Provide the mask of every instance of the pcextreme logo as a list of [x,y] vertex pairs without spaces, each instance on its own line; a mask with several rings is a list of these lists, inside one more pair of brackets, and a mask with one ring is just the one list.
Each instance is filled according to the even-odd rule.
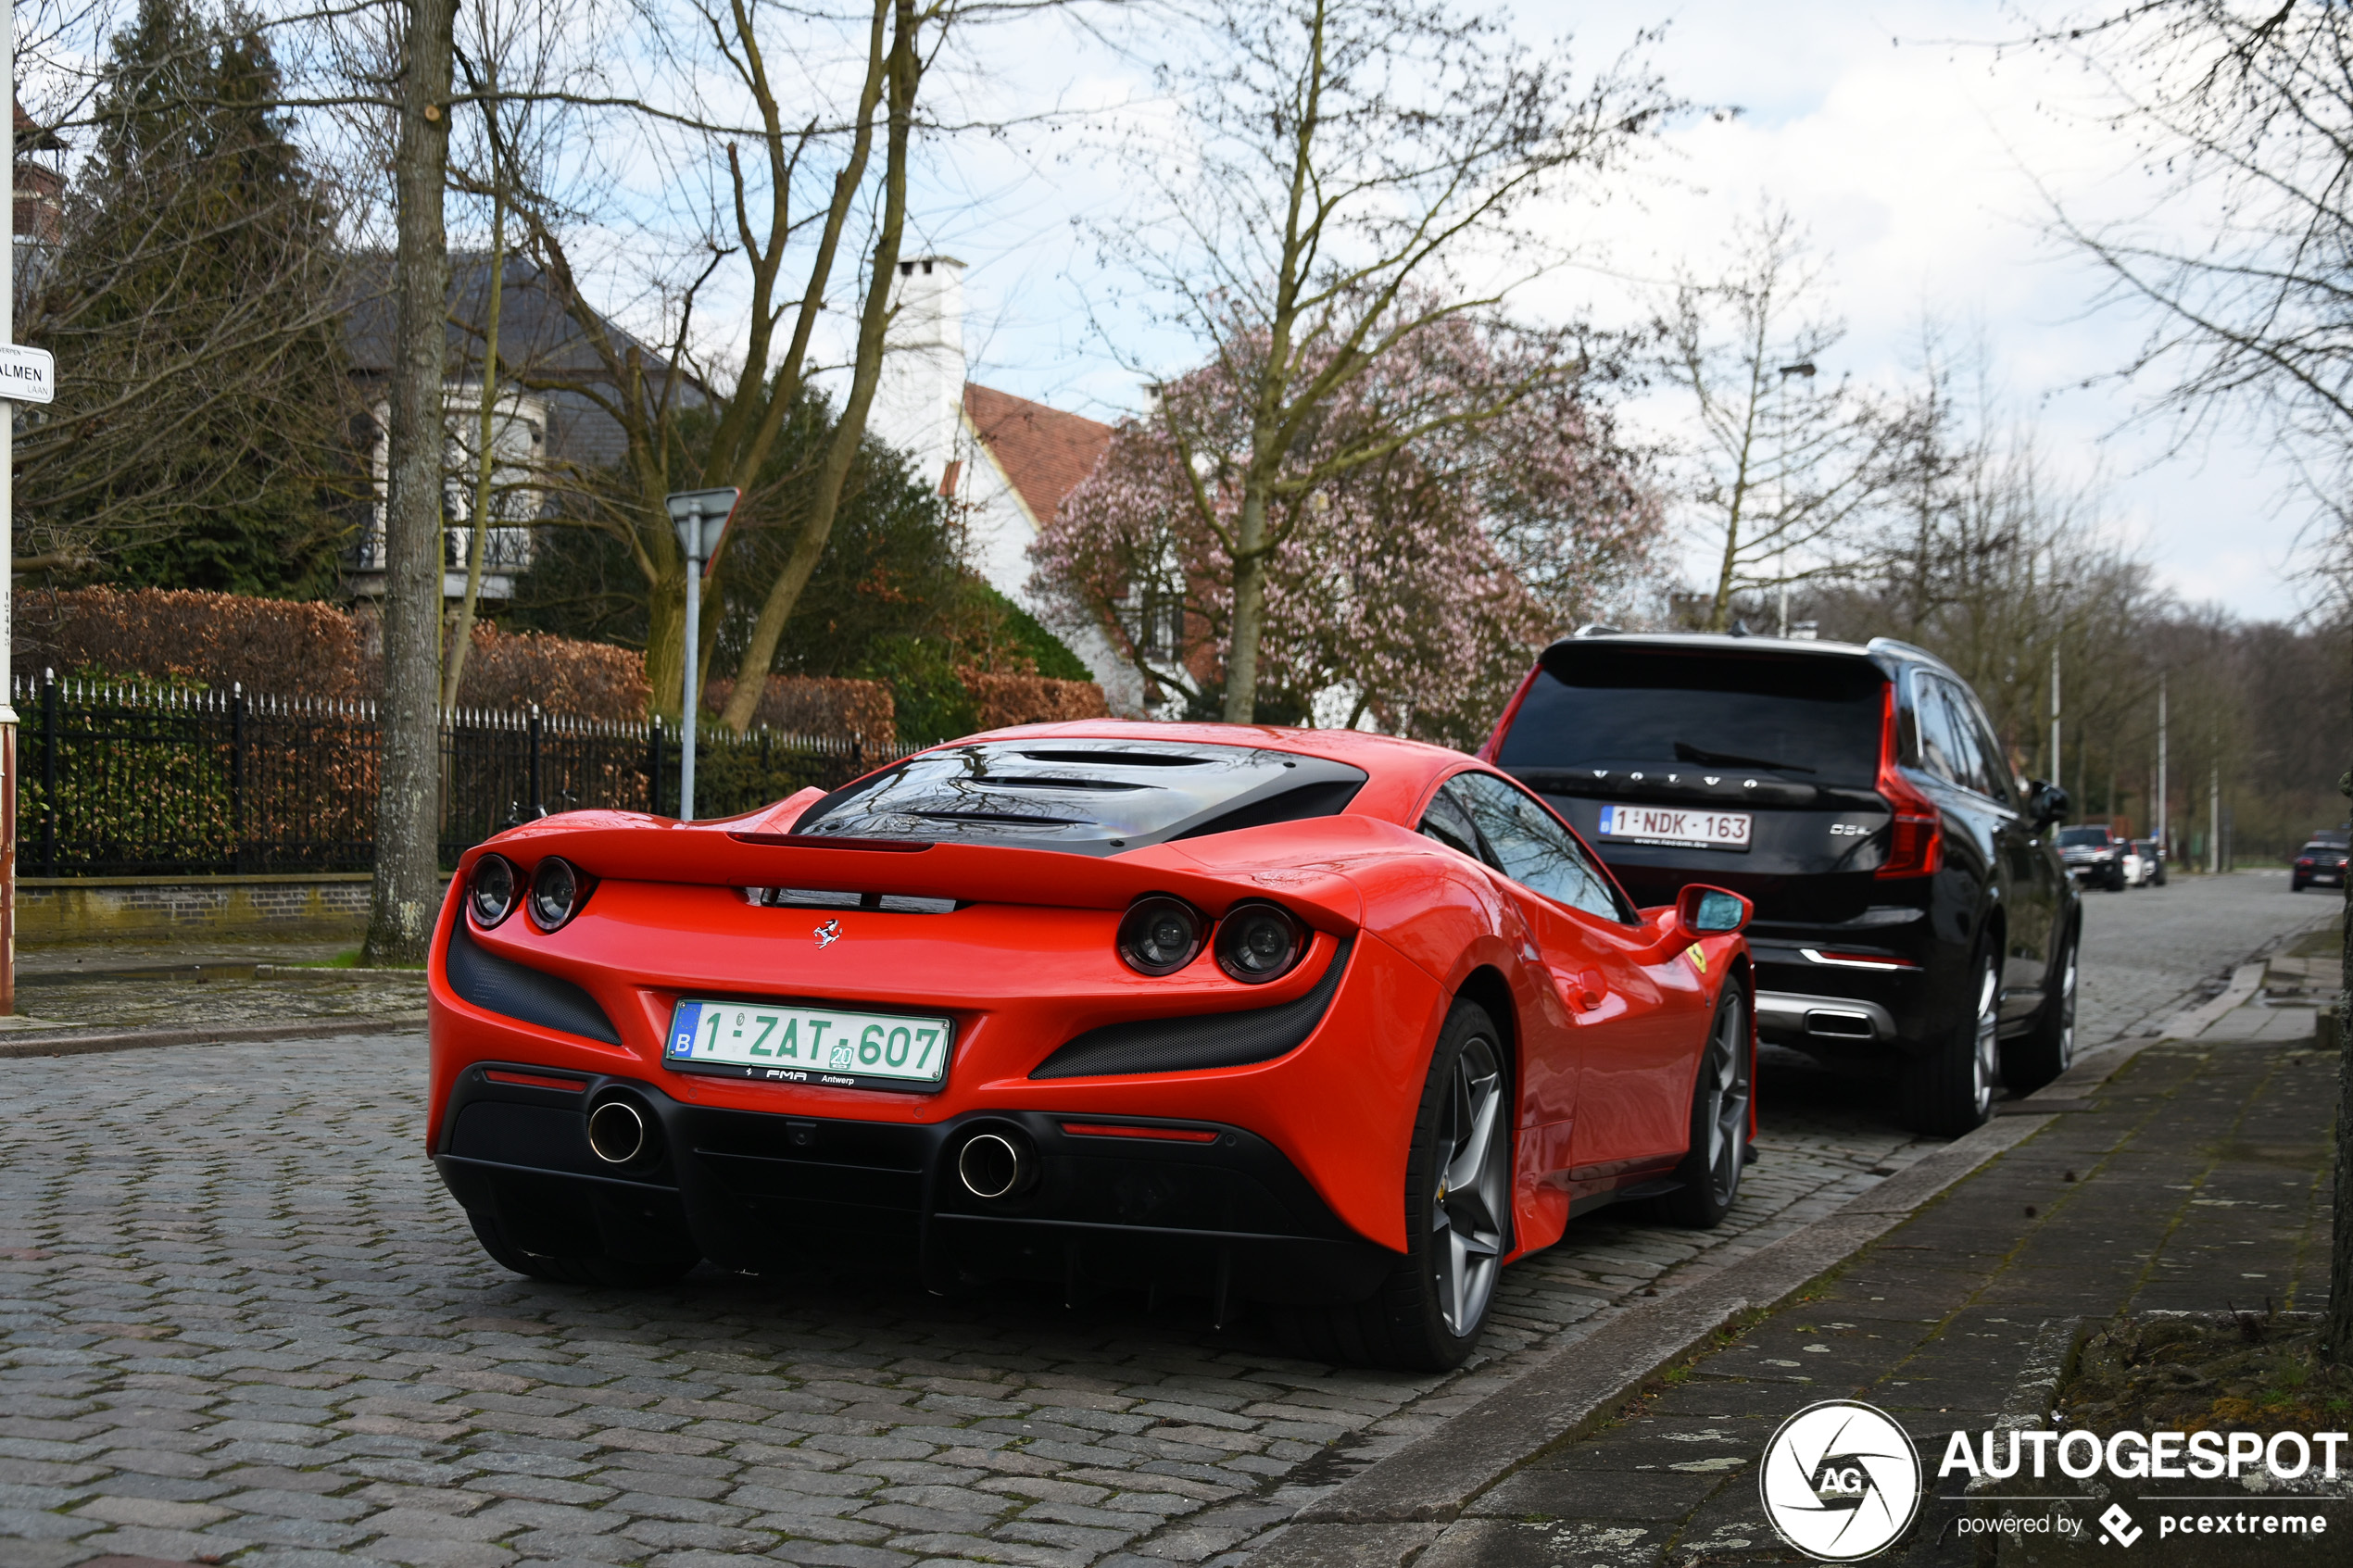
[[1875,1407],[1855,1401],[1831,1400],[1806,1407],[1785,1421],[1768,1443],[1759,1474],[1760,1498],[1768,1519],[1789,1544],[1822,1562],[1854,1562],[1881,1551],[1904,1534],[1919,1510],[1924,1490],[1921,1465],[1909,1436],[1896,1422]]

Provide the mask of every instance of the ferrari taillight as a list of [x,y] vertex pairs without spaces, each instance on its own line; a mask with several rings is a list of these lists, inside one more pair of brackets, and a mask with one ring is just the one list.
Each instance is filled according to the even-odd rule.
[[1198,912],[1182,900],[1164,895],[1147,895],[1131,905],[1122,920],[1115,937],[1115,948],[1127,966],[1140,973],[1156,977],[1174,973],[1190,964],[1204,946],[1205,923]]
[[1915,877],[1935,873],[1941,863],[1941,813],[1934,801],[1904,776],[1900,765],[1897,697],[1894,683],[1891,680],[1885,691],[1882,746],[1877,789],[1893,811],[1886,859],[1875,873],[1881,879]]

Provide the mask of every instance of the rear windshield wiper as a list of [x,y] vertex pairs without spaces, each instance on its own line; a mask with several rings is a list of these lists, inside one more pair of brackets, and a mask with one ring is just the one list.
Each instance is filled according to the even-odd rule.
[[1677,760],[1706,765],[1759,767],[1773,770],[1815,773],[1817,769],[1778,760],[1708,751],[1677,740],[1672,746]]

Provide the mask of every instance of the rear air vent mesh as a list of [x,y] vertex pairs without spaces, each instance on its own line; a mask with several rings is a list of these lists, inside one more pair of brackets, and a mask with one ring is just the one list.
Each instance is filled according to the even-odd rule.
[[616,1030],[593,996],[574,984],[491,953],[472,939],[462,918],[453,927],[447,953],[447,972],[451,988],[463,999],[482,1009],[528,1022],[613,1045],[622,1043]]
[[1196,1071],[1251,1064],[1281,1057],[1303,1043],[1325,1016],[1345,970],[1353,938],[1340,941],[1317,984],[1298,999],[1276,1006],[1205,1015],[1106,1025],[1072,1038],[1030,1073],[1031,1080]]

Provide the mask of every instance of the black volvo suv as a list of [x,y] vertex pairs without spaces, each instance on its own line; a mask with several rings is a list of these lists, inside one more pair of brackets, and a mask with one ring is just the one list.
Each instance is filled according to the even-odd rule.
[[1957,1135],[1988,1118],[1996,1083],[2031,1089],[2062,1073],[2072,1060],[2080,905],[2052,840],[2068,801],[2057,786],[2015,781],[1973,692],[1933,655],[1887,638],[1854,645],[1709,634],[1635,635],[1592,627],[1546,649],[1480,753],[1544,796],[1597,850],[1641,905],[1668,903],[1688,881],[1722,885],[1752,898],[1759,1035],[1839,1064],[1892,1066],[1902,1118],[1923,1133]]

